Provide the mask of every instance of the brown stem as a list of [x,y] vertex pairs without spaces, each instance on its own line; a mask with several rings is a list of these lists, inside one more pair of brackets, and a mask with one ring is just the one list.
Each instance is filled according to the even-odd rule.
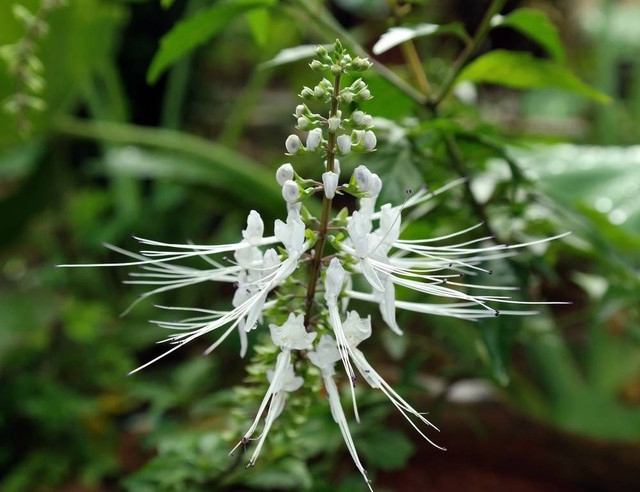
[[[331,216],[331,204],[332,200],[327,198],[325,194],[323,199],[322,210],[319,229],[317,232],[318,236],[312,259],[310,270],[308,286],[305,302],[305,325],[307,332],[311,331],[313,306],[316,292],[317,284],[319,279],[324,249],[326,243],[328,227]],[[326,151],[327,163],[327,171],[333,171],[335,162],[335,150],[337,134],[329,132]],[[336,117],[339,104],[339,97],[341,74],[335,75],[329,117]]]

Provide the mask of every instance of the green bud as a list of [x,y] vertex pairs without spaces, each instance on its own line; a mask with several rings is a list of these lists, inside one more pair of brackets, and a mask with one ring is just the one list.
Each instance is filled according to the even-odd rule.
[[346,104],[350,104],[352,102],[354,95],[351,91],[347,90],[343,90],[340,95],[340,101]]
[[339,65],[333,64],[330,69],[332,74],[334,75],[338,75],[342,73],[343,72],[343,68]]
[[357,57],[352,60],[351,68],[356,71],[364,71],[371,67],[372,63],[367,60],[369,59],[365,59],[358,57]]
[[320,60],[324,62],[329,62],[332,60],[331,59],[327,50],[324,46],[320,45],[316,47],[316,53]]
[[305,86],[301,92],[299,96],[303,99],[306,100],[312,100],[315,98],[314,93],[314,91],[308,87]]
[[313,60],[309,65],[312,70],[317,71],[327,70],[328,69],[328,65],[324,64],[318,60]]

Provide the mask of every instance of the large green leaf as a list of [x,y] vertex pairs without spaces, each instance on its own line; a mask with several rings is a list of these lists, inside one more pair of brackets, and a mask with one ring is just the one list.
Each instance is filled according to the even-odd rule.
[[400,44],[406,41],[419,37],[447,34],[456,36],[466,42],[470,40],[469,36],[464,28],[462,24],[455,22],[450,24],[442,25],[426,23],[413,26],[392,27],[384,33],[374,45],[372,51],[375,55],[379,55]]
[[514,11],[505,16],[497,15],[492,19],[491,23],[493,27],[508,27],[520,32],[540,45],[557,61],[563,63],[566,58],[566,54],[556,26],[550,22],[546,15],[542,11],[526,8],[522,8]]
[[494,50],[476,59],[461,72],[457,79],[457,83],[464,81],[491,83],[508,87],[524,89],[554,87],[578,93],[602,103],[610,103],[610,97],[587,85],[566,68],[560,64],[550,61],[536,58],[525,52],[514,52],[502,50]]
[[160,48],[154,57],[147,74],[148,83],[154,83],[165,70],[196,47],[204,43],[224,28],[239,15],[256,8],[264,8],[273,4],[275,0],[227,0],[218,3],[180,22],[167,34],[163,37],[160,43]]

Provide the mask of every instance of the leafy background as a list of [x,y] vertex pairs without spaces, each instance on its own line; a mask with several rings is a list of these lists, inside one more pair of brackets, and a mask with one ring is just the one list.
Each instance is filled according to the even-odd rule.
[[[294,398],[272,434],[260,465],[247,471],[226,453],[255,409],[271,353],[254,352],[248,376],[234,341],[204,360],[198,343],[128,379],[124,374],[157,353],[158,329],[146,321],[158,315],[149,303],[141,303],[126,317],[118,318],[138,293],[121,285],[123,271],[95,269],[64,271],[54,264],[116,260],[101,242],[134,248],[130,234],[170,241],[235,242],[248,210],[259,209],[267,223],[282,214],[283,205],[272,172],[283,160],[283,141],[291,131],[296,92],[316,79],[306,66],[310,45],[340,39],[355,52],[372,52],[381,65],[366,75],[374,97],[363,109],[377,117],[380,150],[365,163],[383,177],[385,200],[400,202],[405,190],[423,182],[435,187],[468,174],[471,189],[444,194],[426,218],[407,229],[407,235],[440,235],[484,221],[501,242],[523,241],[572,230],[572,236],[494,266],[492,281],[516,283],[530,299],[574,301],[527,319],[499,318],[478,324],[426,317],[402,317],[408,337],[400,339],[381,331],[367,349],[395,386],[439,423],[446,454],[420,443],[376,394],[363,392],[363,425],[354,429],[355,438],[379,490],[633,490],[640,461],[640,258],[640,63],[639,10],[633,1],[507,1],[478,38],[485,12],[503,2],[344,0],[327,1],[71,0],[47,16],[48,32],[36,45],[44,67],[46,111],[27,113],[34,129],[20,136],[14,115],[0,112],[0,489],[7,492],[50,491],[359,490],[364,487],[352,468],[322,396]],[[228,302],[231,292],[211,285],[158,297],[158,302],[214,308]],[[0,45],[15,43],[26,32],[7,1],[0,4]],[[9,99],[16,89],[16,77],[0,69],[0,100]],[[303,159],[293,162],[302,175],[317,175],[316,162]],[[428,87],[409,63],[411,45],[416,49]],[[35,13],[40,1],[24,0],[19,3]],[[344,174],[362,162],[344,160]]]

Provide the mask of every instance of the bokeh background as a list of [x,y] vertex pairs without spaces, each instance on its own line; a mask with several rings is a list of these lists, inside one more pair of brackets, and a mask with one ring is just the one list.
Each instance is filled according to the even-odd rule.
[[[346,31],[367,51],[390,26],[457,22],[473,35],[490,5],[488,1],[366,0],[232,2],[232,9],[212,0],[72,0],[48,7],[37,32],[25,30],[25,13],[14,2],[36,14],[46,1],[8,0],[0,4],[0,46],[27,40],[36,60],[18,76],[4,60],[0,72],[0,238],[0,489],[6,492],[68,491],[363,490],[322,398],[297,401],[283,425],[274,427],[261,464],[247,471],[226,455],[258,404],[234,340],[208,358],[199,357],[208,341],[197,342],[128,379],[126,373],[159,353],[154,343],[165,334],[146,320],[165,316],[143,301],[125,317],[118,317],[141,291],[121,284],[127,273],[116,269],[55,269],[54,264],[116,261],[118,256],[102,247],[103,241],[133,250],[132,234],[170,242],[236,242],[249,209],[259,209],[267,223],[284,214],[273,172],[285,160],[283,143],[295,123],[291,115],[301,86],[318,82],[303,60],[263,65],[282,50],[305,44],[330,43]],[[378,119],[379,151],[374,155],[342,162],[344,175],[362,162],[383,177],[385,200],[401,203],[404,190],[425,182],[434,187],[468,174],[473,195],[459,187],[446,194],[415,228],[422,236],[449,233],[485,220],[500,242],[524,241],[573,230],[573,235],[494,266],[497,280],[520,285],[529,300],[571,300],[573,305],[542,308],[539,316],[523,319],[500,317],[480,324],[432,317],[402,316],[403,339],[380,330],[366,349],[394,386],[441,427],[438,442],[450,449],[445,454],[420,441],[374,392],[363,395],[363,423],[353,433],[379,491],[508,491],[639,490],[640,456],[640,4],[631,0],[506,1],[502,15],[527,7],[545,15],[527,17],[531,30],[497,25],[478,46],[470,61],[495,50],[530,53],[530,65],[504,66],[459,83],[434,116],[373,70],[365,75],[375,98],[363,107]],[[413,42],[434,94],[443,85],[464,45],[455,35],[417,37]],[[209,14],[203,40],[193,51],[180,43],[165,71],[148,72],[163,36],[180,21]],[[232,291],[204,285],[156,297],[158,303],[213,308],[228,304]],[[397,47],[375,57],[418,91],[403,48]],[[302,175],[320,176],[316,162],[303,158],[292,161]],[[537,61],[555,64],[541,83],[530,71]],[[457,163],[446,147],[453,138],[460,153]],[[589,86],[565,81],[569,70]],[[16,94],[33,98],[16,110]]]

